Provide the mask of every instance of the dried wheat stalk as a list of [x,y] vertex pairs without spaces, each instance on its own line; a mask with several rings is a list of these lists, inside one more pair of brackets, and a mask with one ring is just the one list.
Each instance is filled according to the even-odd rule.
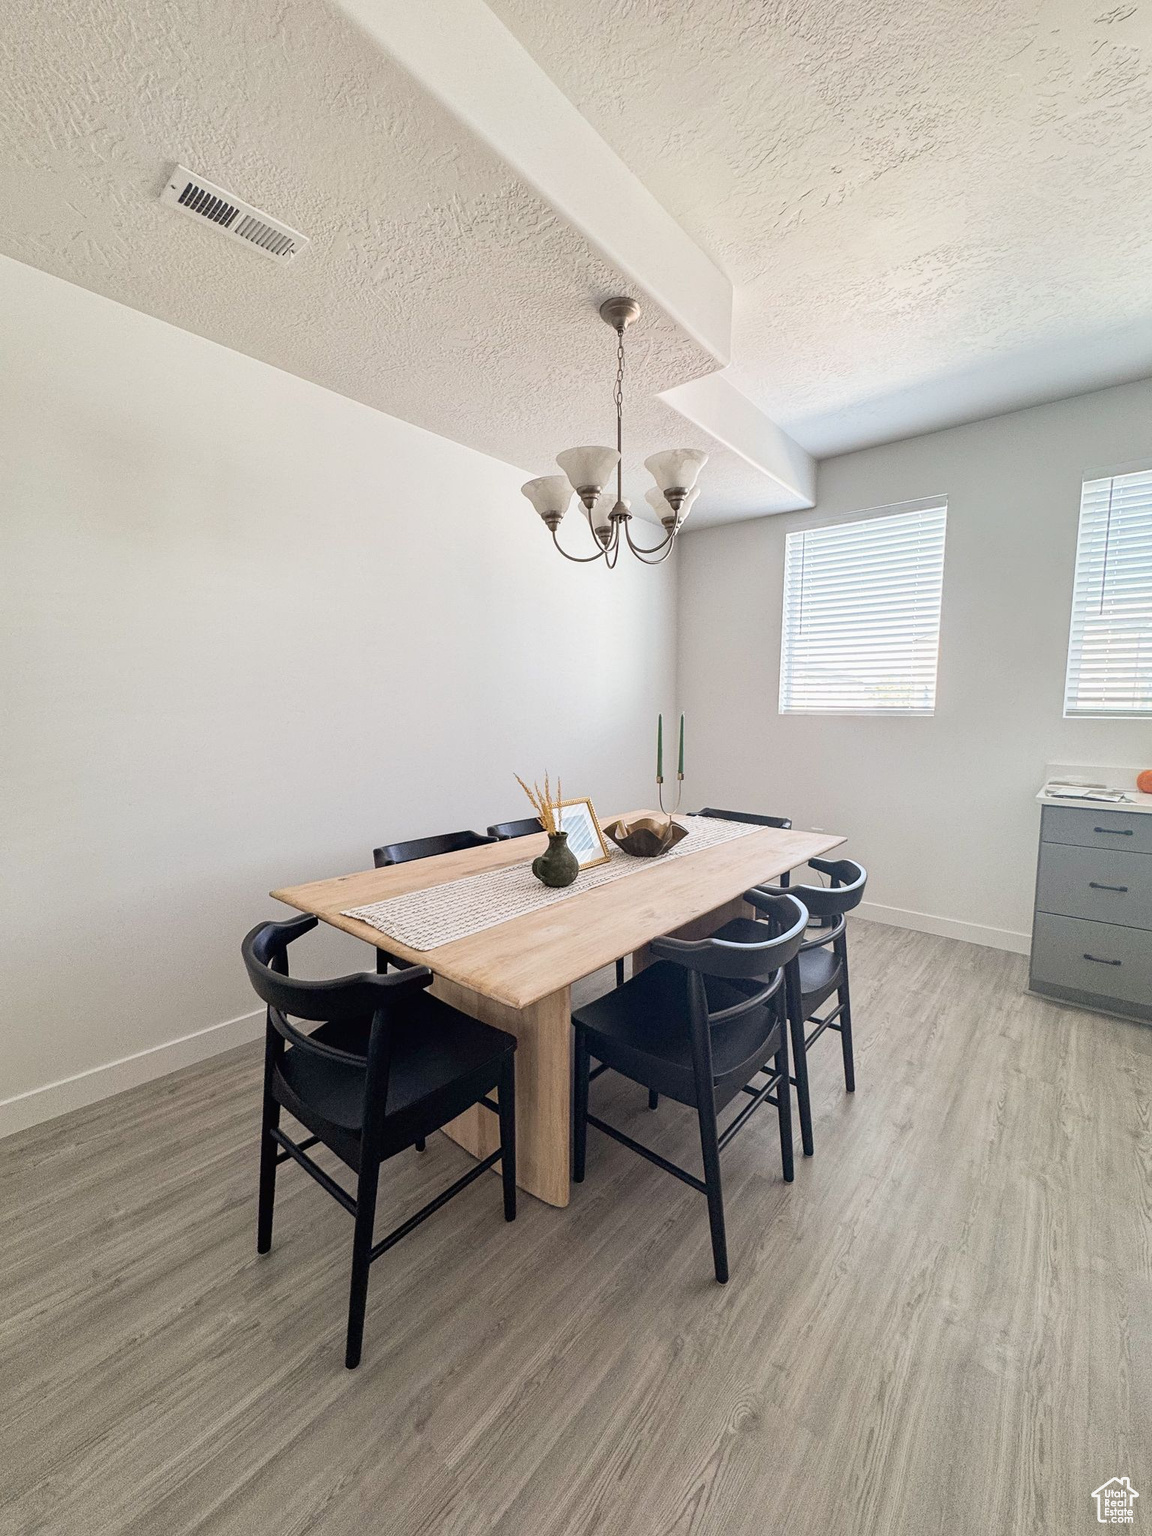
[[557,780],[555,796],[551,792],[549,776],[546,770],[544,787],[542,792],[537,782],[530,788],[518,774],[514,775],[533,807],[545,831],[552,835],[560,830],[556,812],[562,801],[561,781]]

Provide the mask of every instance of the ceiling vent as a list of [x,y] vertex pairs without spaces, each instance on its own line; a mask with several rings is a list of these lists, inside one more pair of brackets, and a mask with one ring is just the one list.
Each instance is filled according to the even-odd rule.
[[175,165],[160,196],[160,200],[197,220],[208,224],[227,237],[249,246],[283,265],[289,264],[309,243],[308,238],[182,166]]

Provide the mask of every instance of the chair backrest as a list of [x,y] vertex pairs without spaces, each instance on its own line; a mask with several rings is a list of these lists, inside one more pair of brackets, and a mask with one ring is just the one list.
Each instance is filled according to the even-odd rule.
[[[839,917],[858,906],[863,897],[868,873],[861,865],[849,859],[831,860],[813,858],[808,861],[812,868],[829,876],[829,887],[794,883],[789,890],[806,905],[812,915],[821,918]],[[766,885],[748,894],[748,901],[762,910],[759,898],[778,899],[778,889]]]
[[[785,969],[799,951],[810,916],[804,904],[789,894],[772,897],[776,907],[772,935],[763,941],[743,943],[713,938],[692,941],[660,937],[650,942],[650,952],[687,970],[690,1036],[697,1080],[719,1082],[714,1067],[714,1049],[731,1030],[723,1056],[730,1057],[733,1045],[739,1045],[739,1060],[724,1069],[739,1076],[753,1059],[763,1063],[763,1050],[783,1026]],[[705,977],[719,978],[736,984],[727,991],[741,994],[738,1001],[710,1012]],[[747,982],[763,984],[749,988]]]
[[289,921],[260,923],[247,934],[242,944],[242,955],[253,988],[269,1010],[269,1021],[284,1039],[314,1054],[359,1061],[363,1059],[315,1040],[290,1024],[288,1015],[313,1022],[342,1022],[369,1017],[385,1019],[402,997],[429,985],[433,975],[427,967],[415,966],[386,976],[367,973],[320,981],[298,979],[288,975],[288,945],[317,926],[316,917],[306,916]]
[[382,846],[373,850],[374,865],[378,868],[399,864],[497,842],[497,837],[484,835],[471,830],[445,833]]
[[490,825],[487,829],[488,836],[496,840],[509,840],[540,833],[545,829],[537,816]]
[[700,816],[754,824],[783,829],[792,829],[791,818],[764,814],[718,809],[707,807],[697,812]]
[[783,893],[769,897],[765,892],[757,891],[762,900],[770,900],[775,918],[773,935],[761,941],[746,943],[710,938],[692,941],[665,937],[653,939],[648,946],[654,955],[682,966],[692,972],[719,978],[768,981],[799,952],[809,918],[808,910],[795,894]]

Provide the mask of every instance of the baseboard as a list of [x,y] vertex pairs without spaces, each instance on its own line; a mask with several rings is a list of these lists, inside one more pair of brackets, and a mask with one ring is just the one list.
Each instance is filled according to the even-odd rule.
[[855,911],[855,915],[875,922],[1023,954],[1030,953],[1031,939],[1029,934],[867,902],[863,902]]
[[258,1010],[0,1101],[0,1138],[96,1102],[261,1037],[264,1026],[264,1010]]

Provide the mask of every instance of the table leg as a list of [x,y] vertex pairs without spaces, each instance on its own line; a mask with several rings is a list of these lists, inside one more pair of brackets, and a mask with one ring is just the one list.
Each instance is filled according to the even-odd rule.
[[[437,976],[432,988],[434,994],[459,1010],[516,1036],[517,1184],[547,1204],[563,1207],[570,1202],[571,1012],[570,991],[567,986],[520,1011]],[[498,1148],[499,1140],[497,1117],[479,1104],[445,1126],[445,1133],[476,1157],[485,1157]]]

